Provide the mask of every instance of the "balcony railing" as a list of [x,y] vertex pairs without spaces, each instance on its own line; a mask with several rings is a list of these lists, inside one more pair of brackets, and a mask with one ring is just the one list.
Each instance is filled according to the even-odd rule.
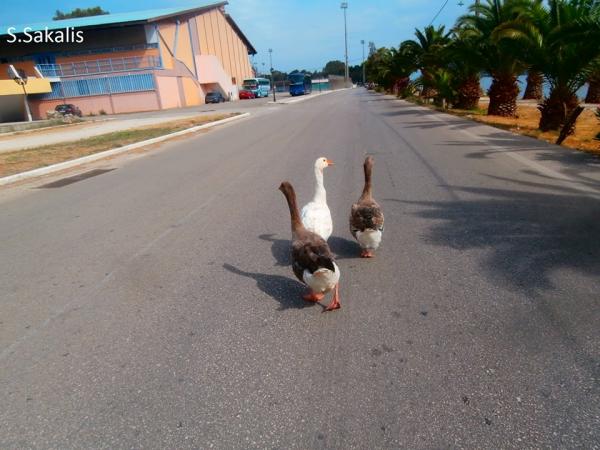
[[38,64],[37,66],[41,73],[46,77],[70,77],[128,71],[153,69],[154,68],[161,68],[160,58],[153,56],[146,56],[142,57],[113,58],[57,64]]

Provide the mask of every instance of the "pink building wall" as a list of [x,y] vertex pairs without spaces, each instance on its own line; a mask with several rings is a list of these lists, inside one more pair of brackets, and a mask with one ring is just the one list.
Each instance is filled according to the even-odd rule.
[[[141,92],[105,95],[67,98],[65,103],[74,104],[81,110],[83,115],[88,115],[91,113],[98,115],[102,109],[108,114],[113,114],[142,111],[147,111],[160,109],[156,92],[152,91]],[[31,112],[35,119],[46,119],[46,111],[53,111],[58,104],[64,103],[63,99],[55,99],[53,100],[31,100],[30,103]]]
[[157,92],[160,97],[160,101],[163,109],[175,108],[183,106],[180,97],[179,87],[177,77],[168,77],[156,76]]

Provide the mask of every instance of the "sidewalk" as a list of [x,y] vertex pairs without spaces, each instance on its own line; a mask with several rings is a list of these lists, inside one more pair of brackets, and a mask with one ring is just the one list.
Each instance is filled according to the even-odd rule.
[[188,111],[185,113],[167,113],[161,116],[153,117],[114,117],[108,120],[102,122],[82,123],[72,127],[61,127],[45,129],[30,133],[4,136],[0,136],[0,153],[2,153],[64,142],[74,141],[108,133],[158,124],[175,120],[210,114],[214,114],[214,112],[196,112]]

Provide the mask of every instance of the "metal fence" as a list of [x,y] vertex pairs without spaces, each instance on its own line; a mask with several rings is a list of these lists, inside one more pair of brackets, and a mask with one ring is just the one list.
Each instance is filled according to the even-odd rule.
[[151,56],[145,56],[143,57],[111,58],[60,64],[38,64],[37,66],[41,73],[46,77],[69,77],[98,74],[127,71],[152,69],[161,67],[161,62],[159,57]]

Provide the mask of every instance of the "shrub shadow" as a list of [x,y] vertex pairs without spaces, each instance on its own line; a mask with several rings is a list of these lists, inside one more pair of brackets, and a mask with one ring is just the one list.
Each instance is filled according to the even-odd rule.
[[461,249],[485,248],[491,251],[481,264],[488,276],[504,286],[508,285],[534,294],[547,289],[553,289],[550,273],[560,268],[568,268],[595,276],[600,273],[600,200],[566,188],[559,193],[529,192],[487,188],[453,187],[454,191],[482,196],[479,200],[455,200],[440,202],[406,201],[400,202],[425,207],[417,215],[421,217],[434,220],[434,224],[424,239],[427,243]]

